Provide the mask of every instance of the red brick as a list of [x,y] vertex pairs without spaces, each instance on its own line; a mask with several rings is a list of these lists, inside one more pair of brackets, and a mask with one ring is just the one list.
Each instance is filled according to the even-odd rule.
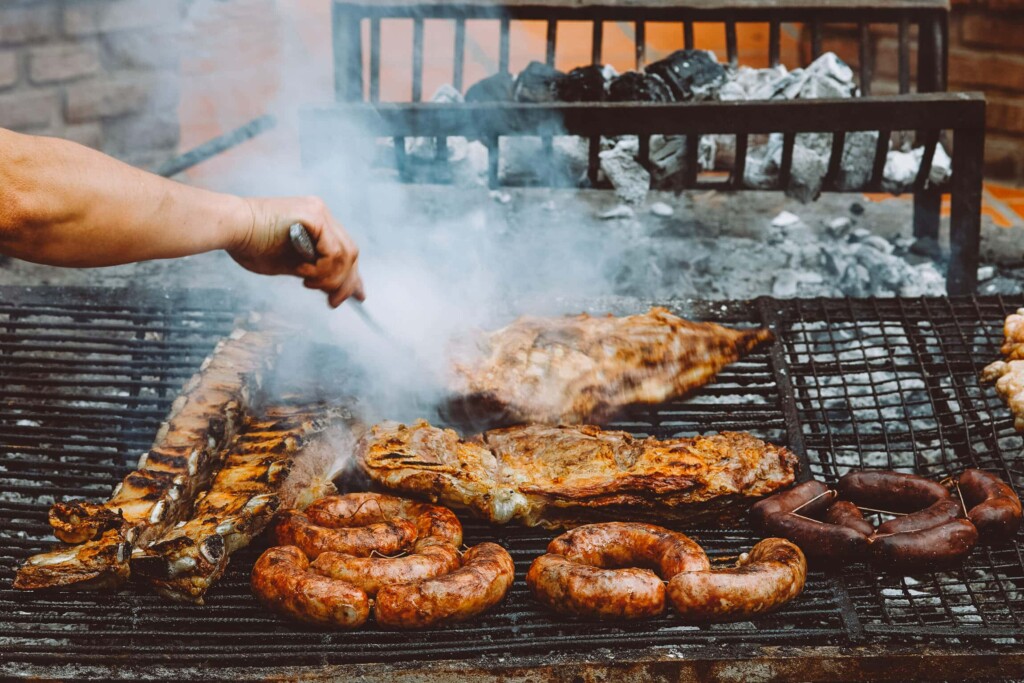
[[50,2],[40,2],[33,5],[0,9],[0,44],[19,44],[47,38],[56,32],[57,7]]
[[[899,74],[899,43],[897,39],[889,38],[882,38],[875,42],[875,51],[874,72],[876,76],[897,79]],[[911,83],[916,82],[917,72],[917,43],[912,41],[909,52],[909,58]]]
[[104,63],[108,69],[141,69],[175,67],[178,63],[181,52],[181,37],[178,31],[160,28],[116,32],[103,35],[101,39]]
[[1024,13],[999,15],[971,12],[963,15],[960,22],[961,28],[961,39],[964,44],[971,45],[995,47],[1016,51],[1024,51]]
[[1012,137],[990,133],[986,135],[985,152],[985,176],[989,178],[1021,182],[1024,178],[1024,139],[1017,137]]
[[1007,132],[1024,133],[1024,98],[989,98],[987,109],[986,123],[988,129]]
[[30,51],[29,64],[29,76],[34,83],[48,83],[68,81],[85,76],[92,75],[100,71],[99,47],[93,43],[70,43],[34,48]]
[[59,101],[56,92],[48,91],[23,91],[0,96],[0,127],[18,130],[47,127],[56,119],[55,115],[59,110]]
[[87,35],[162,25],[168,27],[174,27],[182,19],[182,6],[179,0],[84,0],[67,5],[64,11],[64,31],[71,36]]
[[961,48],[951,48],[949,56],[949,81],[952,86],[968,86],[1016,91],[1024,90],[1024,55],[1012,55],[996,53],[987,53]]
[[13,51],[0,52],[0,90],[16,84],[19,79],[19,64],[18,55]]

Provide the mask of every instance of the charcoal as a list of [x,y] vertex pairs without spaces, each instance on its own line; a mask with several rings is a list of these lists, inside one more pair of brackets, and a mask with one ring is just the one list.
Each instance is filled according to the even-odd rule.
[[556,101],[559,83],[566,78],[566,74],[540,62],[533,61],[518,75],[513,88],[513,98],[519,102],[543,103]]
[[667,84],[676,100],[681,101],[707,99],[713,95],[716,89],[724,83],[727,71],[707,51],[690,49],[676,51],[663,60],[654,63],[647,67],[647,73],[658,76]]
[[498,73],[476,83],[465,92],[465,102],[508,102],[513,100],[513,81],[509,73]]
[[569,72],[557,85],[557,91],[558,99],[565,102],[586,102],[605,101],[605,77],[603,67],[596,65],[583,67],[578,67]]
[[614,102],[669,102],[673,101],[671,90],[660,77],[653,75],[636,72],[627,72],[611,80],[609,85],[607,99]]

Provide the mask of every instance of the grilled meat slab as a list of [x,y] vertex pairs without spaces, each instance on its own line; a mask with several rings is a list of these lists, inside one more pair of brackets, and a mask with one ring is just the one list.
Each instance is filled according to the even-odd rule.
[[204,594],[223,573],[233,552],[245,546],[264,529],[280,505],[279,490],[291,470],[293,458],[313,440],[350,415],[340,410],[327,410],[320,406],[279,406],[266,409],[260,417],[250,417],[227,449],[224,466],[217,474],[210,488],[199,496],[191,519],[179,523],[148,547],[136,550],[131,559],[132,573],[143,577],[162,595],[175,600],[202,604]]
[[58,587],[105,588],[120,586],[130,575],[129,558],[134,547],[143,547],[189,514],[197,494],[207,487],[222,461],[222,448],[233,438],[259,386],[262,373],[273,361],[279,339],[275,332],[238,329],[218,344],[212,354],[204,360],[198,373],[188,381],[161,427],[152,448],[140,457],[137,468],[118,484],[109,500],[103,503],[66,502],[53,505],[48,516],[57,538],[76,545],[30,557],[19,570],[14,585],[21,589],[38,589]]
[[457,349],[452,390],[465,398],[456,405],[457,413],[479,404],[504,413],[508,421],[553,424],[574,424],[605,421],[619,409],[632,404],[653,404],[687,393],[708,383],[725,366],[741,358],[759,344],[773,337],[767,329],[738,331],[710,323],[694,323],[680,318],[657,306],[645,314],[622,317],[592,317],[588,315],[560,318],[524,317],[499,330],[483,335],[475,341],[475,348]]
[[995,382],[996,390],[1011,409],[1015,419],[1015,428],[1019,431],[1024,431],[1024,307],[1007,317],[1004,326],[1004,344],[1000,348],[1005,360],[997,361],[984,368],[981,376],[983,381]]
[[364,471],[377,483],[390,490],[441,501],[445,505],[465,508],[494,523],[516,521],[531,526],[558,527],[609,516],[621,520],[668,520],[717,526],[735,523],[755,499],[793,484],[798,464],[796,456],[783,447],[774,446],[743,432],[667,440],[637,439],[624,432],[602,430],[593,426],[555,426],[529,425],[489,431],[467,441],[451,429],[440,429],[422,421],[410,426],[389,421],[375,426],[363,436],[356,448],[356,459]]

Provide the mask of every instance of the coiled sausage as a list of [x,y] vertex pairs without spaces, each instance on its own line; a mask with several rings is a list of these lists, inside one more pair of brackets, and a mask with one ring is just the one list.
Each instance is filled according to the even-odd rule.
[[665,589],[661,578],[649,569],[633,568],[605,569],[571,561],[559,554],[545,554],[535,559],[526,576],[527,585],[536,599],[556,612],[591,619],[631,620],[651,617],[663,613],[665,604]]
[[785,491],[775,494],[756,503],[750,508],[750,517],[755,528],[764,528],[767,517],[796,511],[802,516],[810,518],[817,518],[824,514],[835,498],[835,493],[829,489],[824,483],[814,480],[810,480]]
[[305,513],[313,523],[327,527],[358,527],[376,523],[393,521],[400,518],[415,524],[418,544],[427,545],[437,542],[447,543],[457,548],[463,544],[462,526],[453,512],[447,508],[383,494],[371,493],[352,493],[346,495],[328,496],[320,499],[306,508]]
[[968,508],[967,516],[977,528],[981,541],[988,543],[1000,543],[1007,542],[1015,536],[1021,524],[1022,508],[1020,499],[1009,485],[994,475],[977,469],[967,469],[960,476],[957,482],[965,503]]
[[877,530],[877,535],[886,535],[896,533],[905,533],[926,530],[965,516],[960,502],[949,498],[937,501],[923,510],[892,519],[880,525]]
[[419,549],[415,553],[402,557],[392,558],[362,557],[332,552],[321,553],[311,564],[312,570],[326,577],[346,581],[360,588],[370,595],[376,595],[383,586],[432,578],[454,571],[460,566],[460,557],[456,548],[450,544],[436,542]]
[[978,533],[974,525],[967,519],[954,519],[943,524],[919,531],[874,536],[871,543],[871,554],[874,565],[879,569],[890,572],[912,573],[920,571],[932,571],[949,566],[964,559],[977,542]]
[[916,475],[886,471],[862,471],[848,473],[839,479],[837,486],[839,498],[853,502],[860,507],[878,509],[895,512],[914,512],[919,511],[940,500],[950,498],[950,493],[945,487],[938,483]]
[[823,483],[812,480],[760,501],[751,508],[751,517],[755,528],[767,535],[786,538],[797,544],[808,557],[827,564],[859,561],[866,555],[868,547],[868,535],[845,526],[822,522],[812,517],[825,514],[834,499],[834,494]]
[[549,554],[561,555],[571,561],[598,568],[611,569],[627,567],[640,567],[656,570],[665,581],[681,571],[696,571],[710,569],[710,563],[704,550],[686,535],[650,524],[625,522],[608,522],[578,527],[552,540],[546,549]]
[[409,548],[416,539],[416,528],[412,522],[399,518],[386,522],[381,522],[349,528],[330,528],[312,523],[305,514],[296,510],[291,510],[281,513],[275,530],[278,544],[283,545],[295,545],[310,558],[315,558],[324,552],[337,552],[359,556],[368,556],[374,552],[386,555],[392,555]]
[[860,510],[853,502],[837,500],[827,510],[824,521],[829,524],[844,526],[865,535],[869,536],[875,532],[874,528],[863,516]]

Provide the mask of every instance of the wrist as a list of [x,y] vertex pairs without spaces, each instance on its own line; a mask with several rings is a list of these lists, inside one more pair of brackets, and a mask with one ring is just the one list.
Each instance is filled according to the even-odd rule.
[[237,196],[230,196],[231,201],[227,203],[229,207],[228,215],[221,230],[222,249],[231,252],[244,251],[251,243],[256,230],[257,220],[257,208],[253,199]]

